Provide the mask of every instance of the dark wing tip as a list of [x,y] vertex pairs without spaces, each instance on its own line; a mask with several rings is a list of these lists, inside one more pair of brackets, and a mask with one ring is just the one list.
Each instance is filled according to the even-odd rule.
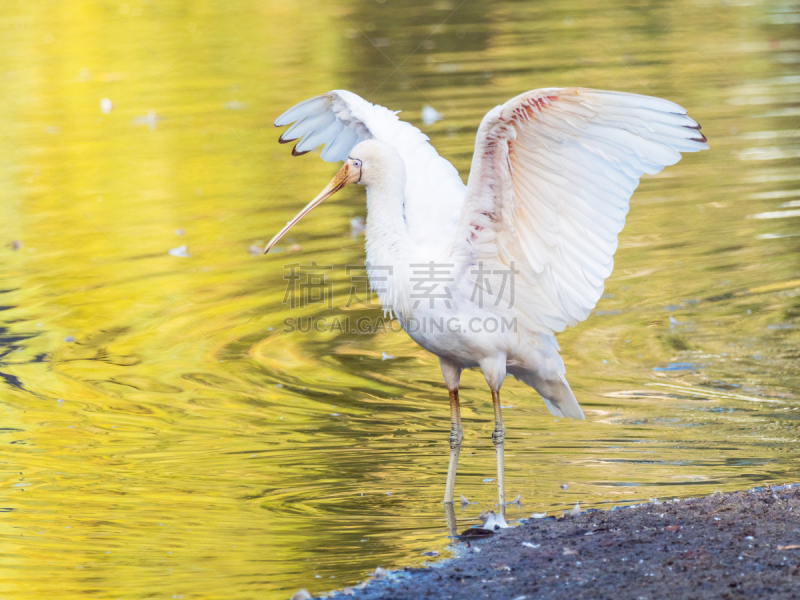
[[283,134],[280,138],[279,136],[279,143],[284,144],[292,142],[297,140],[299,138],[285,139],[283,138]]
[[683,126],[690,129],[697,131],[700,137],[694,137],[690,138],[691,140],[703,143],[707,142],[707,138],[704,134],[700,132],[701,128],[700,124],[689,126],[690,125]]
[[310,152],[310,150],[304,151],[299,151],[297,150],[297,146],[295,145],[292,150],[292,156],[296,156],[295,157],[304,155]]

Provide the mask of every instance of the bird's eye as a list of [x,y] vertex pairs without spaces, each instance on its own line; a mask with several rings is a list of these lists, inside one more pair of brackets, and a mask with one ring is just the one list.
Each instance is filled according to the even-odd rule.
[[361,161],[356,159],[352,163],[355,168],[361,168],[362,164]]

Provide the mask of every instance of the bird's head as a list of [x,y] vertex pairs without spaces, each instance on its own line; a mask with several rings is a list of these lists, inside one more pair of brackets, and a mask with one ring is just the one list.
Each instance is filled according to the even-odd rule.
[[391,170],[382,167],[390,165],[397,166],[404,177],[403,162],[396,150],[391,145],[372,139],[361,142],[351,150],[347,159],[328,185],[273,237],[265,248],[265,254],[282,238],[285,233],[301,219],[322,202],[349,184],[355,183],[367,186],[377,185],[383,182],[386,174],[393,171],[397,174],[398,168]]

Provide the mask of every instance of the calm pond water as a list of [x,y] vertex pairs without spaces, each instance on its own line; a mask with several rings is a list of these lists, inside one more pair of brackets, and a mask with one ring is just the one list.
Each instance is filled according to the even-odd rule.
[[[424,550],[448,555],[442,493],[447,465],[449,410],[437,362],[401,333],[282,332],[286,317],[379,316],[375,303],[348,302],[365,249],[350,220],[365,217],[363,189],[348,189],[296,228],[275,255],[250,254],[325,185],[336,168],[312,154],[293,159],[270,123],[288,106],[329,89],[346,88],[396,110],[423,130],[466,178],[477,124],[488,109],[527,89],[577,84],[661,96],[682,104],[703,126],[712,148],[643,181],[635,196],[604,297],[588,321],[559,336],[570,382],[588,417],[585,423],[554,419],[533,391],[509,379],[504,389],[507,497],[523,496],[509,518],[566,508],[686,496],[800,479],[800,354],[800,7],[788,2],[653,2],[345,0],[77,3],[8,1],[0,6],[0,74],[5,108],[0,116],[0,309],[0,396],[2,456],[0,598],[287,598],[301,586],[318,593],[364,580],[369,569],[422,564]],[[456,514],[463,529],[494,501],[491,399],[478,372],[461,379],[465,436],[456,491],[477,503]],[[288,264],[316,261],[325,282],[298,307],[286,302]],[[423,106],[439,111],[442,120],[423,125]]]

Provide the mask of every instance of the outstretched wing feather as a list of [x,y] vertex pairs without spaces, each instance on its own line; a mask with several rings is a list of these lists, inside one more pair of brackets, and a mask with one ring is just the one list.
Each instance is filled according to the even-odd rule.
[[465,282],[474,285],[468,271],[479,260],[498,268],[512,265],[518,270],[515,313],[528,327],[545,332],[559,331],[586,318],[602,294],[605,280],[611,273],[618,235],[625,223],[630,198],[644,173],[653,174],[681,159],[681,152],[693,152],[708,148],[696,122],[679,105],[659,98],[578,88],[553,88],[527,92],[488,112],[479,130],[455,254],[461,258]]

